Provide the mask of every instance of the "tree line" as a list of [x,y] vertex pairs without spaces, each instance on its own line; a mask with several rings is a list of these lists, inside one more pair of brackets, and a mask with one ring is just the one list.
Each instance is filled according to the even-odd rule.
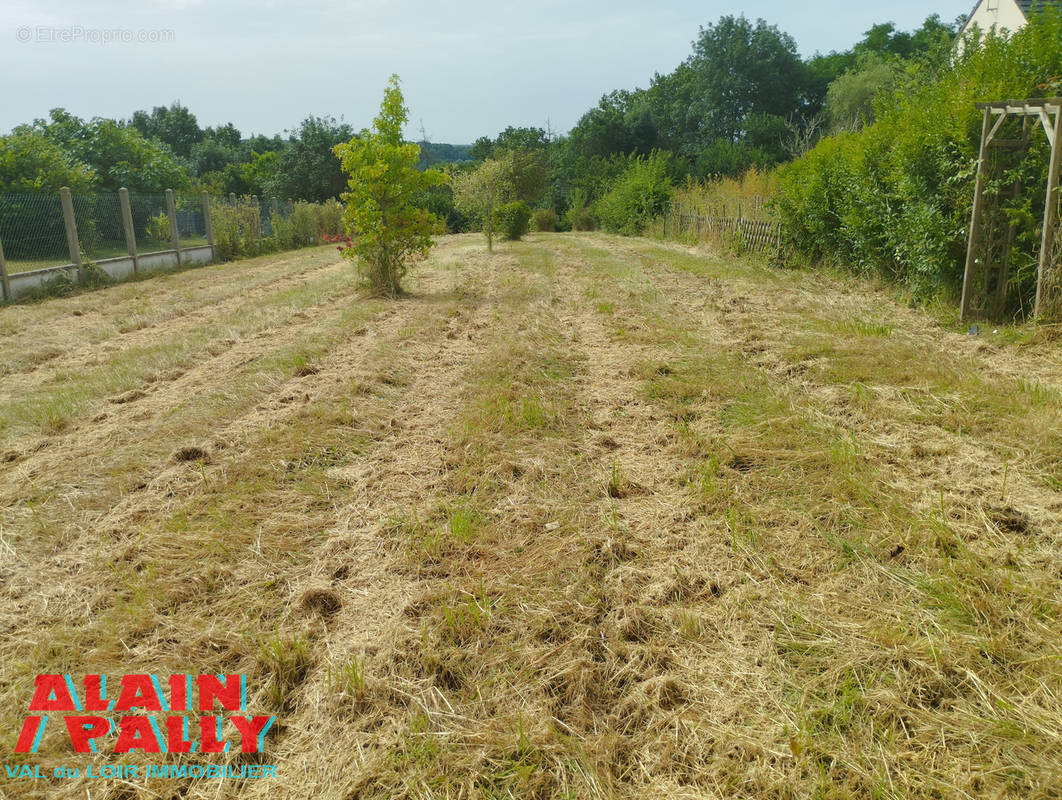
[[[874,98],[901,82],[911,71],[932,72],[948,61],[961,20],[948,23],[931,14],[918,29],[905,33],[891,23],[875,24],[851,49],[801,59],[793,38],[764,20],[728,15],[700,29],[690,54],[670,73],[653,75],[647,88],[608,91],[563,137],[540,127],[508,127],[494,137],[481,137],[471,147],[472,162],[441,166],[456,177],[491,161],[506,162],[510,185],[499,202],[520,202],[555,213],[561,228],[583,229],[598,226],[621,233],[638,233],[666,206],[672,187],[687,181],[739,175],[750,169],[769,170],[800,156],[826,135],[859,129],[875,120]],[[446,218],[449,228],[459,230],[470,222],[460,203],[452,205],[441,188],[432,211]]]
[[[733,174],[753,165],[763,167],[786,161],[799,147],[800,131],[816,127],[828,113],[843,125],[867,115],[873,89],[885,81],[896,59],[933,59],[945,51],[956,30],[933,15],[914,33],[898,32],[892,24],[876,25],[850,50],[800,60],[793,38],[761,20],[726,16],[701,29],[690,54],[672,73],[653,75],[647,89],[609,91],[564,137],[544,128],[508,128],[493,137],[483,136],[470,146],[421,142],[420,168],[434,166],[459,175],[475,162],[511,154],[519,199],[551,208],[569,224],[573,201],[577,212],[598,198],[632,160],[661,150],[673,154],[667,169],[672,180],[688,175]],[[135,192],[152,193],[171,188],[225,194],[276,196],[318,201],[338,196],[346,184],[333,148],[355,136],[351,126],[332,117],[309,116],[285,136],[244,136],[234,124],[201,127],[192,111],[179,103],[134,112],[128,120],[82,119],[61,108],[0,138],[0,192],[50,192],[65,184],[77,191],[114,191],[122,185]],[[432,203],[453,229],[467,223],[452,204],[452,194],[444,191]],[[848,85],[836,85],[846,75]]]
[[[61,108],[53,109],[47,118],[17,126],[10,134],[0,137],[0,193],[53,192],[66,185],[76,192],[113,192],[123,186],[135,193],[159,193],[169,188],[197,193],[273,196],[318,202],[337,197],[347,184],[332,148],[351,139],[353,127],[334,118],[309,116],[285,136],[244,135],[232,124],[201,128],[193,112],[179,103],[147,110],[137,110],[125,121],[97,117],[86,121]],[[469,158],[470,146],[426,144],[425,160],[460,162]]]

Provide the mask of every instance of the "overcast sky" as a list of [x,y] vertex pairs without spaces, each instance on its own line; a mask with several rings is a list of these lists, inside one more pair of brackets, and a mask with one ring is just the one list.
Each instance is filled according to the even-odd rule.
[[[510,5],[482,0],[444,2],[363,0],[99,0],[0,0],[0,132],[62,106],[78,116],[128,118],[134,110],[180,101],[196,115],[201,126],[233,122],[244,134],[284,132],[309,115],[341,117],[358,129],[372,121],[389,74],[399,73],[412,120],[407,134],[418,139],[420,122],[433,142],[468,143],[512,125],[550,126],[564,133],[608,90],[646,86],[654,72],[669,72],[688,55],[699,28],[729,13],[763,18],[794,37],[802,55],[847,49],[874,23],[892,21],[902,30],[914,29],[932,12],[947,22],[970,11],[972,0],[896,0],[886,5],[845,0],[714,2],[629,2],[625,0],[540,0]],[[100,41],[117,36],[148,41]]]

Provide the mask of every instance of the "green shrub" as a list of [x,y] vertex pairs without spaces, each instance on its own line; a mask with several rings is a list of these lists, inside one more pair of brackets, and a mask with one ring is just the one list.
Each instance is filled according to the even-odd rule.
[[571,204],[567,213],[564,227],[568,228],[573,231],[590,231],[596,229],[597,221],[592,208],[588,203],[585,194],[580,190],[573,190],[571,198]]
[[494,211],[494,226],[501,233],[503,238],[512,241],[518,240],[529,231],[531,216],[531,211],[527,204],[521,201],[517,201],[497,207]]
[[[923,66],[898,79],[896,90],[879,95],[875,103],[875,122],[858,132],[826,138],[802,158],[780,169],[776,207],[783,223],[788,250],[809,261],[825,261],[907,284],[917,296],[956,295],[961,284],[982,117],[974,102],[1058,94],[1049,87],[1052,76],[1062,75],[1062,12],[1051,7],[1031,16],[1029,25],[1009,38],[989,34],[967,45],[963,54],[936,71]],[[1028,154],[1014,157],[999,179],[986,182],[986,203],[996,206],[1017,229],[1011,254],[1011,312],[1027,306],[1035,289],[1034,268],[1044,204],[1046,138],[1036,129]],[[999,133],[1004,138],[1016,136],[1021,122],[1012,122]],[[1026,188],[1016,198],[1009,197],[1009,190],[1019,178]],[[991,158],[1010,157],[997,149]]]
[[164,244],[170,241],[171,232],[169,218],[164,212],[149,218],[146,225],[146,233],[150,241],[158,245]]
[[653,218],[663,213],[667,206],[673,189],[668,173],[670,154],[657,151],[648,156],[632,158],[628,167],[615,181],[607,193],[597,201],[596,208],[603,227],[608,231],[628,235],[640,235]]
[[536,210],[533,215],[533,224],[534,230],[542,232],[552,232],[556,230],[557,226],[557,213],[551,208]]
[[271,214],[271,221],[272,234],[270,238],[270,242],[269,249],[273,251],[283,251],[293,249],[297,246],[295,242],[293,217],[280,214]]
[[338,200],[330,198],[320,203],[312,204],[314,217],[316,224],[316,239],[312,244],[319,243],[325,235],[341,235],[345,233],[343,217],[344,213],[344,207]]
[[291,220],[293,238],[297,245],[304,246],[318,242],[321,237],[318,231],[318,217],[313,204],[300,201],[295,203]]
[[240,232],[234,207],[220,202],[216,202],[211,204],[211,218],[214,240],[214,256],[216,260],[227,261],[234,259],[240,254],[241,244]]
[[211,205],[211,214],[215,245],[215,259],[224,261],[258,255],[263,251],[260,211],[259,204],[250,198],[241,198],[234,204],[226,202],[216,202]]
[[295,203],[291,219],[293,246],[309,246],[318,244],[327,236],[336,236],[344,233],[343,220],[343,207],[337,200],[330,199],[320,203],[311,203],[300,201]]
[[271,235],[263,238],[260,205],[252,199],[246,197],[238,200],[235,205],[225,200],[215,200],[210,204],[215,244],[215,259],[223,261],[321,244],[326,235],[337,236],[343,234],[342,205],[336,200],[314,203],[299,201],[293,204],[292,214],[271,215]]

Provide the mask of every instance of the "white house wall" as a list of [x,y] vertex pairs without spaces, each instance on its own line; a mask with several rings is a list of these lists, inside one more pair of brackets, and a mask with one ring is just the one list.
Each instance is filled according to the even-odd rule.
[[[962,31],[964,34],[975,26],[979,27],[983,32],[987,32],[994,28],[1001,33],[1005,31],[1011,33],[1021,29],[1027,24],[1025,15],[1014,0],[981,0]],[[958,45],[962,51],[963,43],[961,39]]]

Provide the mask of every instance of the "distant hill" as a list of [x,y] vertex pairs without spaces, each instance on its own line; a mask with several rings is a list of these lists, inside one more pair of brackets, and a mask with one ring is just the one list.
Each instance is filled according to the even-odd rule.
[[448,162],[463,162],[473,160],[470,154],[472,145],[462,145],[428,142],[420,142],[422,153],[422,159],[426,156],[429,165]]

